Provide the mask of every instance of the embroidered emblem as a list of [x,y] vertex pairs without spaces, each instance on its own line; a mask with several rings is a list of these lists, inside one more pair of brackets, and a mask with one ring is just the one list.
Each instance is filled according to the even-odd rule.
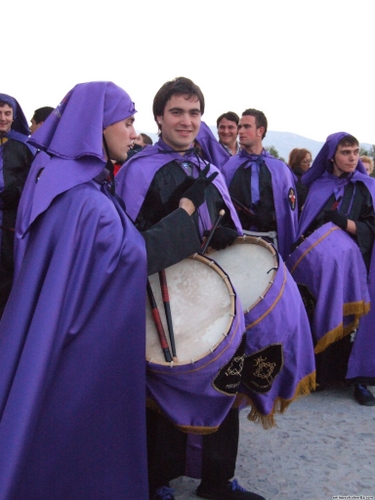
[[273,383],[283,366],[283,349],[282,344],[273,344],[257,352],[245,357],[244,366],[242,374],[242,383],[251,390],[257,393],[267,393],[271,388]]
[[225,394],[232,395],[236,394],[241,380],[241,376],[244,365],[245,351],[246,339],[245,341],[245,334],[242,338],[241,342],[234,355],[230,360],[225,366],[221,368],[218,374],[213,381],[212,386],[218,391]]
[[292,188],[290,188],[288,194],[289,203],[291,207],[292,210],[294,211],[296,207],[296,197],[295,190]]

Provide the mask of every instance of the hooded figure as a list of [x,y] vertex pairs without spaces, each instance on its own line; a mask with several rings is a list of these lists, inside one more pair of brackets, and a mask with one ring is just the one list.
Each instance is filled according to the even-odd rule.
[[103,149],[103,130],[135,115],[134,105],[126,92],[110,82],[92,82],[75,86],[44,124],[33,136],[31,142],[41,151],[35,160],[22,201],[22,219],[19,223],[17,237],[25,242],[19,247],[22,255],[10,298],[0,326],[0,494],[2,500],[39,498],[45,500],[83,500],[144,499],[148,497],[146,460],[145,399],[145,319],[146,253],[144,241],[107,185],[107,158]]
[[9,95],[0,93],[0,210],[0,319],[11,289],[14,269],[13,254],[14,230],[18,205],[21,194],[34,154],[34,148],[26,144],[29,132],[26,119],[18,102]]
[[[350,343],[350,333],[358,327],[358,321],[369,309],[368,301],[375,302],[374,280],[375,276],[374,242],[375,226],[375,181],[367,175],[362,163],[358,158],[359,142],[345,131],[329,135],[311,168],[302,176],[302,182],[309,187],[309,193],[302,211],[297,235],[299,246],[288,259],[287,264],[297,282],[310,290],[308,302],[312,303],[312,329],[317,357],[317,372],[318,382],[324,384],[334,379],[348,378],[355,382],[372,383],[375,379],[375,365],[374,356],[369,356],[375,346],[375,335],[367,316],[361,319],[354,343]],[[375,403],[375,399],[368,393],[368,402],[362,404]],[[358,390],[357,386],[355,394],[358,401]]]

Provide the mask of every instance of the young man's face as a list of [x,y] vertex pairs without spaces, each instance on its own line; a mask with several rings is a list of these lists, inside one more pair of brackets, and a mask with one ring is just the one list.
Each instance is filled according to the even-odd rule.
[[180,151],[188,149],[195,139],[199,131],[201,120],[200,102],[195,95],[190,98],[186,95],[173,95],[166,104],[163,115],[157,117],[157,121],[161,129],[161,136],[164,142],[175,150]]
[[218,134],[220,142],[225,145],[229,146],[235,143],[237,139],[238,131],[238,127],[236,122],[229,120],[225,118],[221,118],[223,119],[219,122],[218,130]]
[[256,124],[256,120],[254,116],[245,115],[240,118],[239,125],[239,142],[242,148],[246,150],[250,150],[255,147],[258,147],[262,142],[262,131],[263,127],[257,128]]
[[359,157],[359,146],[357,145],[345,146],[339,145],[335,153],[333,161],[333,175],[340,176],[344,173],[350,173],[354,171],[358,163]]
[[108,126],[103,132],[108,147],[110,159],[122,164],[127,158],[128,152],[133,142],[136,138],[137,134],[134,128],[134,118],[133,116]]
[[6,133],[11,129],[13,121],[13,111],[12,107],[7,104],[2,105],[4,106],[0,106],[0,133]]

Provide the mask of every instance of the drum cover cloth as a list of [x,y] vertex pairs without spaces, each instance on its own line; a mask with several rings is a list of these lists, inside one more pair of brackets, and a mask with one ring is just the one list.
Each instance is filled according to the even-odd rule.
[[311,234],[292,254],[287,261],[287,265],[296,283],[306,285],[316,302],[312,325],[312,331],[316,353],[324,351],[329,345],[343,337],[357,327],[359,318],[368,312],[370,298],[368,290],[366,268],[358,246],[348,234],[331,222],[325,224]]
[[[235,288],[239,291],[239,295],[245,314],[246,338],[245,359],[237,405],[249,404],[253,407],[248,419],[261,422],[266,429],[274,424],[274,414],[282,411],[299,395],[308,393],[315,387],[315,363],[310,328],[306,311],[296,284],[273,245],[263,239],[245,236],[239,237],[234,245],[225,249],[211,254],[210,257],[217,260],[230,275]],[[254,287],[259,295],[255,301]]]
[[[235,298],[234,316],[227,334],[215,349],[193,363],[173,364],[157,363],[147,360],[147,379],[148,403],[150,407],[157,408],[182,430],[193,433],[202,434],[213,432],[221,423],[234,403],[240,380],[240,373],[242,368],[244,346],[241,342],[245,328],[242,307],[236,295]],[[222,390],[220,381],[223,377],[233,381],[233,387],[230,392]],[[193,307],[190,313],[192,315],[199,314],[199,310]],[[181,322],[189,325],[189,314]],[[235,372],[234,380],[230,375],[226,376],[227,371]],[[204,287],[204,283],[199,283],[196,278],[196,287]],[[215,300],[215,294],[211,289],[210,294]],[[177,355],[178,356],[178,345],[176,345]],[[200,289],[195,292],[201,294]],[[214,323],[215,318],[209,320]]]

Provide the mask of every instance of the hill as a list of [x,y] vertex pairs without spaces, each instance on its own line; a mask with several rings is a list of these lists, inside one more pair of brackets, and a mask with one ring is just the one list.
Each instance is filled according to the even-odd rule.
[[[312,154],[313,159],[314,159],[324,143],[307,138],[293,133],[273,131],[268,131],[263,143],[264,147],[269,147],[273,146],[277,151],[280,157],[287,161],[291,150],[295,148],[307,148]],[[145,132],[152,138],[154,142],[158,139],[156,134]],[[217,139],[217,131],[215,126],[211,126],[209,127]],[[362,147],[368,150],[372,148],[370,144],[361,144]]]

